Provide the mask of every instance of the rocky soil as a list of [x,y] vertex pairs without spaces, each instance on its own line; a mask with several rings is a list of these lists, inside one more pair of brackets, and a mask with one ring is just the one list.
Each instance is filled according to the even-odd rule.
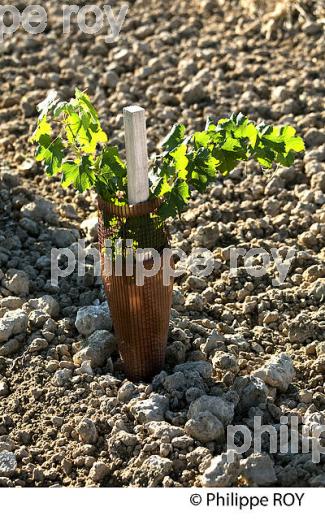
[[[252,428],[254,415],[279,430],[281,416],[311,425],[325,425],[325,178],[324,35],[321,21],[300,19],[292,28],[268,39],[259,31],[259,22],[244,11],[236,1],[132,1],[118,42],[105,44],[105,35],[87,36],[76,31],[63,38],[61,8],[53,2],[43,2],[49,13],[48,31],[35,37],[19,30],[0,46],[0,123],[1,127],[0,228],[0,486],[219,486],[230,485],[325,486],[325,457],[315,464],[310,454],[269,454],[269,436],[263,437],[262,455],[249,448],[241,457],[233,453],[233,463],[226,456],[225,428],[230,424]],[[216,182],[206,196],[195,195],[182,220],[170,223],[174,244],[190,252],[193,246],[208,246],[215,255],[214,273],[204,280],[189,273],[176,281],[165,370],[149,384],[126,381],[116,350],[110,317],[100,280],[94,275],[90,259],[84,278],[74,274],[60,281],[58,288],[50,284],[50,248],[71,246],[82,236],[90,246],[96,242],[96,202],[92,194],[79,195],[59,187],[57,179],[46,178],[34,160],[28,140],[35,123],[35,105],[44,98],[49,88],[56,88],[65,99],[73,95],[75,86],[88,89],[114,142],[123,145],[122,107],[138,103],[147,109],[150,154],[175,121],[181,120],[191,129],[201,129],[206,116],[242,111],[257,120],[293,124],[306,140],[307,151],[292,167],[266,174],[253,165],[237,169],[229,178]],[[252,277],[242,265],[235,274],[229,272],[229,247],[277,249],[284,258],[292,246],[297,250],[285,282],[274,283],[277,271],[273,260],[262,277]]]

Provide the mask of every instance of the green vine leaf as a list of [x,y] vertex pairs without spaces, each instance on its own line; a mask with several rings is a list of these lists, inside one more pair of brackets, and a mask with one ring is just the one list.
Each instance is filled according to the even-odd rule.
[[[159,209],[159,215],[161,219],[175,216],[185,209],[193,189],[204,192],[209,184],[219,175],[226,176],[242,161],[253,159],[264,168],[269,169],[275,164],[290,166],[298,153],[304,151],[304,143],[292,126],[274,126],[263,123],[257,125],[242,113],[232,113],[229,118],[224,118],[214,121],[209,117],[203,131],[187,134],[184,124],[175,124],[162,143],[163,154],[157,156],[152,168],[150,192],[151,196],[162,198],[162,203]],[[107,135],[102,129],[98,114],[88,95],[77,88],[74,97],[69,101],[60,101],[56,92],[52,90],[44,101],[38,105],[39,115],[37,127],[30,140],[38,145],[35,153],[36,161],[41,161],[48,175],[62,174],[61,182],[63,187],[72,186],[81,192],[91,188],[104,199],[115,204],[122,205],[127,203],[127,166],[120,157],[117,146],[109,146]]]
[[61,183],[64,188],[68,187],[72,185],[75,185],[79,172],[80,165],[75,163],[71,161],[66,161],[62,166],[62,179]]
[[183,179],[186,179],[187,173],[187,168],[189,161],[186,155],[187,151],[187,147],[186,144],[182,144],[176,148],[171,152],[170,153],[171,157],[173,157],[176,170],[178,172],[178,176]]
[[292,151],[296,152],[300,152],[304,151],[305,148],[304,143],[301,137],[291,137],[285,141],[285,151],[287,152]]
[[59,99],[58,94],[55,90],[50,90],[45,100],[38,105],[37,108],[40,114],[38,119],[42,120],[50,111],[54,109],[57,104],[59,103]]
[[49,135],[44,134],[40,136],[39,141],[39,145],[36,152],[36,160],[44,162],[45,168],[45,172],[50,176],[57,174],[61,171],[62,162],[64,155],[64,150],[62,140],[58,137],[52,142]]
[[32,142],[39,142],[43,135],[48,135],[49,137],[52,133],[52,128],[50,124],[48,123],[46,115],[44,115],[40,120],[38,125],[30,140]]
[[182,144],[185,136],[185,126],[182,124],[175,124],[172,129],[165,139],[163,141],[161,144],[162,148],[168,152],[169,152],[174,149],[178,146]]

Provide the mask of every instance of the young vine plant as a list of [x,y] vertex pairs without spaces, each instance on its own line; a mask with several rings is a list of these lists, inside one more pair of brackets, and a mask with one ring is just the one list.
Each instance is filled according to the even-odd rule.
[[[175,216],[185,209],[193,189],[204,192],[208,184],[216,179],[218,175],[227,176],[241,161],[256,160],[263,168],[270,169],[274,164],[289,166],[293,163],[296,153],[304,151],[304,143],[292,126],[273,126],[263,123],[257,125],[240,113],[215,121],[208,119],[204,130],[187,136],[184,124],[176,124],[162,143],[162,153],[155,158],[150,177],[150,196],[163,199],[158,213],[164,219]],[[99,196],[108,202],[120,205],[127,204],[127,170],[125,162],[121,159],[117,147],[109,145],[107,135],[102,129],[98,115],[87,94],[76,89],[74,98],[67,102],[61,101],[55,91],[51,91],[45,100],[38,105],[39,115],[37,127],[31,139],[37,146],[35,157],[44,164],[45,172],[51,176],[60,174],[62,187],[72,186],[80,192],[93,188]]]

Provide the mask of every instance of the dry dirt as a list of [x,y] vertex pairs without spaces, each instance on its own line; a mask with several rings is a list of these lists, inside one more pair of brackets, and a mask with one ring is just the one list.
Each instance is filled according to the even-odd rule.
[[[0,330],[6,330],[0,343],[0,486],[148,486],[235,485],[325,486],[325,458],[314,464],[310,454],[268,454],[269,438],[263,438],[263,454],[254,466],[254,449],[250,448],[237,466],[220,472],[228,478],[221,482],[216,474],[207,472],[211,459],[227,451],[223,432],[228,422],[252,428],[253,416],[259,416],[264,424],[279,427],[281,417],[298,417],[299,423],[325,425],[325,237],[324,28],[321,17],[300,18],[266,36],[260,23],[235,1],[132,1],[118,42],[107,45],[104,35],[86,35],[76,31],[63,38],[60,5],[43,1],[50,17],[47,32],[33,37],[19,30],[0,46],[0,168]],[[176,282],[165,370],[149,385],[126,382],[114,345],[106,307],[101,306],[100,328],[109,330],[87,338],[74,326],[78,309],[105,301],[100,280],[93,276],[91,262],[83,279],[74,274],[60,282],[59,289],[50,285],[50,247],[69,246],[82,236],[89,245],[97,242],[94,222],[83,222],[96,212],[96,198],[60,188],[58,179],[45,177],[28,141],[35,125],[36,107],[50,88],[56,88],[65,100],[74,94],[75,86],[87,90],[99,110],[103,125],[114,142],[123,146],[122,108],[136,103],[146,108],[149,152],[154,153],[174,122],[183,121],[189,130],[202,128],[207,115],[221,116],[240,110],[255,120],[293,124],[306,141],[306,153],[289,169],[278,168],[269,175],[252,164],[237,169],[229,178],[218,180],[206,195],[193,194],[193,201],[181,220],[170,223],[174,244],[189,252],[194,245],[208,246],[215,254],[214,274],[203,280],[188,273]],[[275,284],[277,270],[273,260],[262,277],[252,277],[242,265],[234,276],[229,269],[229,248],[234,245],[248,250],[253,247],[276,248],[284,258],[291,247],[297,248],[285,281]],[[105,348],[109,358],[79,367],[76,353],[86,346],[91,350]],[[276,375],[262,368],[273,355]],[[249,376],[262,367],[256,379]],[[219,417],[224,405],[227,417]]]

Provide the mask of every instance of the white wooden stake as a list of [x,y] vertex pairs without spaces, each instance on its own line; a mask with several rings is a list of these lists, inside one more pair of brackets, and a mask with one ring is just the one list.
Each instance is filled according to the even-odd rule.
[[145,113],[144,109],[138,106],[130,106],[123,109],[125,137],[128,184],[128,198],[129,204],[134,204],[148,200],[149,194],[148,163]]

